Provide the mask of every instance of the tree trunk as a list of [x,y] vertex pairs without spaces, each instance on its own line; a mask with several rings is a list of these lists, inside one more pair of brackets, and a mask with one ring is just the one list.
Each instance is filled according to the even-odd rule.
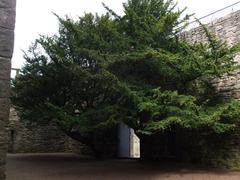
[[94,133],[90,133],[84,134],[78,131],[67,132],[65,131],[66,134],[73,139],[78,141],[88,146],[92,151],[96,159],[100,159],[102,158],[102,154],[101,151],[98,150],[95,146]]

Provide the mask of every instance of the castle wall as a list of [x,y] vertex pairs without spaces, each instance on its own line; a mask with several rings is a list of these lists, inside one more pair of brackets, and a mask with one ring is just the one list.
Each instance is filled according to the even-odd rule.
[[[173,134],[170,132],[163,135],[161,134],[148,137],[143,136],[141,139],[141,157],[146,159],[157,158],[177,158],[182,161],[200,162],[217,166],[223,166],[233,168],[240,168],[240,131],[221,136],[221,135],[206,136],[195,132],[188,132],[180,129]],[[240,11],[238,11],[218,19],[206,25],[211,32],[212,32],[219,38],[226,42],[230,46],[240,42]],[[240,71],[238,70],[224,75],[223,77],[212,80],[212,82],[215,87],[215,94],[223,98],[223,99],[234,98],[240,100]],[[182,39],[190,43],[199,42],[206,42],[207,38],[202,27],[198,27],[180,34]],[[236,55],[235,60],[240,63],[240,55]]]
[[[240,10],[235,12],[228,15],[218,19],[208,24],[207,25],[208,29],[212,32],[219,38],[224,41],[230,46],[237,44],[235,43],[240,43]],[[212,83],[215,85],[217,91],[223,98],[227,98],[232,97],[236,99],[240,99],[240,71],[234,71],[218,79],[214,79]],[[206,36],[202,27],[198,27],[184,33],[180,36],[188,42],[192,43],[197,42],[203,42],[207,41],[207,40]],[[235,59],[238,62],[240,62],[240,55],[237,55]]]
[[6,161],[7,143],[7,138],[6,127],[8,122],[9,110],[9,97],[10,79],[11,59],[13,51],[14,37],[15,15],[16,0],[0,0],[0,180],[6,179],[5,178],[5,165]]
[[70,152],[77,153],[83,155],[88,155],[90,151],[85,145],[72,139],[66,135],[60,130],[58,126],[54,124],[50,124],[42,125],[31,123],[27,124],[20,120],[15,109],[11,107],[10,111],[8,131],[8,152],[11,153],[48,153],[65,152],[69,153]]

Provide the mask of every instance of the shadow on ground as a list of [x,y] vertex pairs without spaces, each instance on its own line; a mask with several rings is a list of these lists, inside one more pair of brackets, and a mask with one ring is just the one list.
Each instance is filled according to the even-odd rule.
[[79,156],[72,154],[9,154],[7,160],[7,180],[196,180],[240,180],[240,172],[234,172],[211,169],[207,169],[185,166],[177,164],[155,163],[143,163],[136,160],[107,160],[103,161]]

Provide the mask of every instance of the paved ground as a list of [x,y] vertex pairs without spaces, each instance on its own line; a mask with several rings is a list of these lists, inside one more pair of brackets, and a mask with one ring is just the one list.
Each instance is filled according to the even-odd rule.
[[7,180],[240,180],[240,172],[232,172],[217,170],[206,170],[198,168],[180,168],[179,165],[174,165],[141,163],[135,160],[118,160],[98,161],[91,159],[84,158],[71,154],[34,154],[22,155],[19,154],[15,155],[8,155],[7,176]]

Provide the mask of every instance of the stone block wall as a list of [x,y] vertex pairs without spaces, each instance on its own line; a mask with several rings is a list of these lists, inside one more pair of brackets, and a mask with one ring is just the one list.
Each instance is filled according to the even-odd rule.
[[20,120],[15,109],[14,108],[10,108],[9,124],[8,129],[8,153],[43,153],[70,152],[77,153],[83,155],[87,155],[91,152],[86,146],[72,139],[66,135],[59,129],[57,125],[53,124],[42,125],[36,124],[30,123],[32,124],[26,124]]
[[[11,153],[55,153],[59,152],[64,153],[76,153],[80,155],[87,156],[95,156],[95,155],[91,148],[73,139],[68,136],[62,131],[59,128],[56,124],[40,124],[31,122],[27,123],[23,121],[21,121],[15,109],[11,107],[10,110],[9,120],[9,124],[7,129],[8,135],[8,152]],[[107,130],[103,131],[96,131],[94,134],[94,148],[99,154],[101,158],[116,158],[118,153],[118,145],[117,128]]]
[[[221,18],[217,19],[206,25],[210,31],[214,34],[219,38],[225,42],[230,46],[237,44],[235,43],[240,43],[240,11],[235,12]],[[222,98],[228,98],[232,97],[240,100],[240,71],[235,71],[225,75],[225,76],[219,79],[215,79],[211,82],[215,85],[217,93],[219,93]],[[198,27],[189,31],[182,33],[181,37],[188,42],[192,43],[197,42],[206,42],[207,38],[202,27]],[[236,55],[237,56],[235,58],[236,62],[240,63],[240,55]]]
[[[141,137],[141,157],[146,159],[165,158],[169,159],[173,158],[176,160],[187,162],[193,162],[213,165],[240,169],[240,131],[238,131],[224,135],[211,135],[201,134],[198,132],[186,132],[186,130],[177,129],[174,134],[170,133],[160,134],[148,137]],[[219,38],[226,42],[230,46],[240,42],[240,10],[218,19],[206,25],[210,31],[214,33]],[[223,77],[211,80],[215,88],[215,94],[223,99],[234,98],[240,100],[240,72],[239,70],[224,75]],[[207,38],[201,26],[181,34],[181,38],[190,43],[199,42],[206,42]],[[240,62],[240,56],[238,53],[235,58],[236,62]]]
[[[193,157],[197,160],[195,161],[200,161],[205,164],[210,164],[216,166],[222,166],[230,168],[240,168],[240,131],[235,131],[234,133],[230,133],[227,135],[222,136],[220,135],[213,135],[210,137],[206,137],[203,135],[199,135],[192,133],[185,136],[185,137],[181,139],[186,141],[181,144],[187,144],[186,140],[187,141],[191,141],[192,139],[188,137],[193,137],[199,141],[197,149],[199,150],[198,158],[197,156]],[[212,32],[219,38],[227,43],[230,47],[235,44],[240,43],[240,10],[218,19],[208,24],[207,25],[208,29]],[[216,94],[222,98],[227,99],[232,98],[240,100],[240,70],[238,70],[230,73],[226,74],[220,78],[213,79],[212,82],[215,88]],[[188,42],[203,42],[207,40],[204,32],[202,28],[198,27],[182,34],[184,39]],[[192,143],[192,147],[182,147],[182,149],[191,149],[196,148],[196,144]],[[235,58],[236,62],[240,63],[240,54],[237,54]],[[194,150],[191,152],[187,152],[190,154],[194,154]],[[183,157],[186,157],[186,154],[182,153]]]
[[8,120],[9,112],[9,95],[10,79],[11,59],[13,51],[14,35],[15,18],[15,14],[16,0],[0,0],[0,180],[6,179],[5,178],[5,165],[6,161],[7,143],[7,139],[6,128]]
[[[220,38],[225,41],[230,45],[236,44],[236,43],[240,42],[240,11],[237,11],[221,18],[217,19],[213,21],[208,24],[206,24],[210,31],[217,35]],[[199,26],[199,27],[192,29],[183,33],[182,36],[186,41],[191,42],[202,42],[207,40],[206,36],[203,29]]]

